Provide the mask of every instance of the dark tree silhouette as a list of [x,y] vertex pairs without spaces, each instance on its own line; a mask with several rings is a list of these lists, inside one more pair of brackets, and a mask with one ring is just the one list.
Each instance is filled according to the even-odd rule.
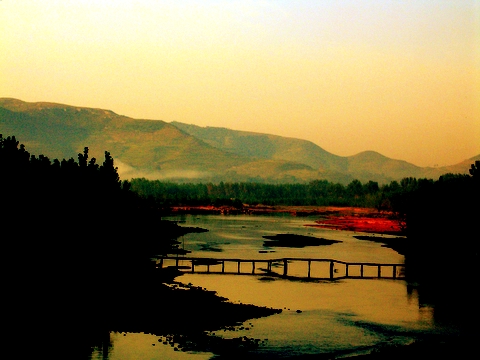
[[479,320],[478,312],[472,310],[479,301],[477,272],[478,274],[480,244],[478,240],[478,229],[476,225],[480,218],[480,182],[476,181],[477,167],[472,165],[471,176],[460,174],[445,174],[434,182],[422,182],[413,192],[409,193],[404,202],[406,214],[408,248],[405,259],[406,265],[407,279],[418,286],[421,304],[427,304],[435,308],[435,319],[440,322],[445,321],[455,321],[466,337],[479,335],[476,326]]
[[[2,284],[5,306],[14,312],[13,322],[6,324],[12,334],[28,329],[28,333],[35,333],[39,341],[36,345],[40,346],[45,339],[40,335],[47,325],[53,331],[68,329],[69,336],[81,340],[98,331],[108,330],[110,308],[118,295],[113,289],[137,288],[142,282],[138,279],[151,279],[151,257],[176,245],[178,226],[161,220],[160,212],[130,190],[129,184],[120,180],[111,154],[106,151],[104,163],[99,166],[94,158],[88,160],[88,147],[84,148],[83,154],[78,154],[78,164],[73,158],[53,161],[43,155],[30,155],[14,136],[5,138],[0,134],[0,182],[1,232],[3,263],[6,267],[6,280]],[[121,293],[127,302],[129,295]]]
[[477,160],[473,165],[472,163],[470,170],[469,168],[469,172],[476,181],[480,181],[480,160]]

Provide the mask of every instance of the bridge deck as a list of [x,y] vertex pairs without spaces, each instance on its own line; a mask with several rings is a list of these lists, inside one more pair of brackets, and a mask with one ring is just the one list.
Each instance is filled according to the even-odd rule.
[[250,275],[261,275],[291,278],[328,280],[343,279],[347,278],[352,279],[371,279],[375,278],[390,279],[405,279],[405,264],[396,263],[347,262],[331,259],[288,258],[272,259],[247,259],[225,258],[179,257],[170,257],[167,256],[159,258],[157,266],[159,268],[173,267],[183,272],[196,273],[223,274]]

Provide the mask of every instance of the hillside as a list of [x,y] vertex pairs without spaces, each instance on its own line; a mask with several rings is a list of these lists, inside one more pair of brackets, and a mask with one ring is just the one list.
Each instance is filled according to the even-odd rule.
[[236,154],[263,159],[274,160],[285,160],[303,164],[316,171],[318,178],[327,179],[334,182],[347,183],[356,178],[363,182],[371,180],[381,183],[387,183],[393,180],[400,180],[405,177],[428,178],[436,179],[441,175],[447,173],[467,173],[470,166],[475,160],[480,158],[480,154],[455,165],[435,168],[427,167],[419,167],[405,161],[391,159],[373,151],[365,151],[355,155],[347,157],[338,156],[328,152],[320,147],[309,141],[266,134],[232,130],[224,128],[204,127],[176,122],[172,122],[171,124],[217,148]]
[[328,152],[309,141],[266,134],[232,130],[224,128],[206,127],[202,127],[176,122],[171,122],[171,124],[215,147],[233,153],[249,157],[273,160],[284,160],[304,164],[314,169],[329,168],[339,166],[345,170],[346,159]]
[[443,168],[421,168],[403,161],[390,159],[380,154],[368,151],[349,157],[337,156],[308,141],[265,134],[210,127],[206,128],[175,122],[135,119],[120,115],[109,110],[89,108],[44,102],[30,103],[8,98],[0,98],[0,133],[6,136],[15,135],[31,154],[43,154],[52,159],[75,158],[87,145],[91,156],[103,161],[103,151],[110,151],[122,178],[143,177],[154,179],[168,179],[174,181],[257,181],[277,183],[310,181],[316,179],[325,179],[346,184],[355,178],[363,182],[371,180],[384,183],[410,176],[435,178],[446,172],[467,172],[472,161],[480,156],[468,159],[463,163]]

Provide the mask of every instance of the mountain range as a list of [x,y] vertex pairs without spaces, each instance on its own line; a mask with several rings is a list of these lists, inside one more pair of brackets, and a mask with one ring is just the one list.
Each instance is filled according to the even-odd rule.
[[89,155],[96,158],[99,163],[103,161],[105,151],[109,151],[113,157],[121,178],[125,180],[140,177],[181,182],[219,182],[254,181],[272,183],[293,183],[306,182],[319,179],[346,184],[357,178],[362,182],[375,181],[382,184],[408,177],[437,179],[441,175],[447,173],[467,173],[474,160],[480,160],[480,154],[455,165],[440,167],[419,167],[405,161],[392,159],[373,151],[365,151],[352,156],[337,156],[309,141],[267,134],[234,130],[220,127],[203,127],[172,121],[135,119],[117,114],[109,110],[90,108],[43,102],[27,102],[11,98],[0,98],[0,132],[4,137],[14,135],[32,155],[42,154],[52,159],[75,158],[85,147],[89,147]]

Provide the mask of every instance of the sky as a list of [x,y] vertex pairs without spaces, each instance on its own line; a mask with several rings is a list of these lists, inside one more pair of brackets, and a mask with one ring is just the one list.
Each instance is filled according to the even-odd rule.
[[456,164],[480,153],[480,0],[399,1],[344,0],[231,0],[128,0],[84,0],[72,1],[0,0],[0,96],[31,102],[43,101],[111,110],[118,114],[140,119],[171,121],[271,134],[308,140],[336,155],[350,156],[369,149],[391,158],[404,160],[419,166],[440,166]]

